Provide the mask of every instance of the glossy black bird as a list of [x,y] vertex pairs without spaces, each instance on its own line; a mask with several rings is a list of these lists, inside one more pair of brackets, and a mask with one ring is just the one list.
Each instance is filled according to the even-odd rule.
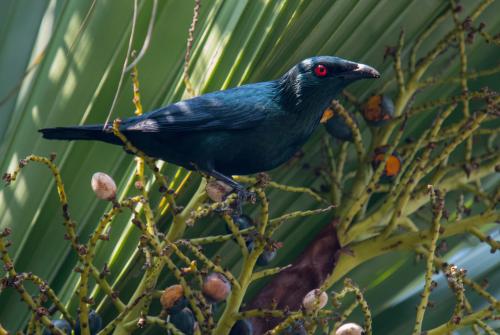
[[[191,169],[197,169],[229,184],[239,192],[245,192],[242,186],[233,181],[229,176],[250,174],[270,170],[289,160],[307,140],[320,122],[323,112],[340,91],[354,81],[366,78],[379,78],[379,73],[369,66],[330,56],[319,56],[306,59],[293,67],[278,80],[249,84],[221,91],[214,92],[175,103],[137,117],[132,117],[122,121],[120,130],[134,146],[151,156]],[[97,140],[122,146],[121,141],[110,132],[111,125],[103,131],[103,124],[82,126],[49,128],[39,130],[45,138],[65,140]]]

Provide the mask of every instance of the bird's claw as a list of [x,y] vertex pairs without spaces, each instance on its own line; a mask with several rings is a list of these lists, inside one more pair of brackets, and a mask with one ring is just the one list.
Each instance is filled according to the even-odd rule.
[[247,202],[254,204],[256,201],[256,193],[254,192],[249,191],[243,188],[239,189],[236,189],[234,192],[237,196],[235,201],[230,205],[230,209],[232,213],[232,215],[239,216],[243,213],[243,204]]
[[238,197],[238,201],[243,202],[248,202],[252,204],[255,204],[256,202],[257,196],[255,192],[249,191],[245,189],[239,189],[237,190],[236,190]]

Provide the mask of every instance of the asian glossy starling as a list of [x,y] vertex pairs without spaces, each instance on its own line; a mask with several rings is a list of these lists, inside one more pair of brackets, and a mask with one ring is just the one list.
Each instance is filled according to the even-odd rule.
[[[230,175],[245,175],[270,170],[289,160],[309,138],[322,119],[323,112],[342,89],[356,80],[367,78],[379,78],[379,73],[369,66],[330,56],[319,56],[306,59],[294,66],[280,78],[272,81],[249,84],[221,91],[217,91],[172,104],[142,115],[121,121],[120,130],[133,145],[150,156],[191,169],[198,169],[232,186],[240,193],[245,191],[243,187],[232,180]],[[44,138],[64,140],[96,140],[118,145],[123,144],[111,131],[111,124],[104,129],[102,124],[81,126],[48,128],[40,130]]]

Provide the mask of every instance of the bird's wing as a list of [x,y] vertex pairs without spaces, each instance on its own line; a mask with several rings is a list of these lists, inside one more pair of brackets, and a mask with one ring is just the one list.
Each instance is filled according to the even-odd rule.
[[127,120],[122,126],[122,130],[131,131],[173,133],[188,131],[213,130],[231,130],[246,129],[256,127],[269,115],[269,111],[276,110],[271,83],[259,83],[242,86],[228,90],[215,92],[172,104],[142,116]]

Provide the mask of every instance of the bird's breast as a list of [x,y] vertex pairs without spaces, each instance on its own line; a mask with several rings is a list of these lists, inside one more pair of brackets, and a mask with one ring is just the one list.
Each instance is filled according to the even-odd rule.
[[251,174],[273,169],[289,160],[297,152],[310,136],[319,122],[319,120],[301,120],[295,116],[291,116],[293,117],[274,120],[266,122],[259,127],[253,129],[241,130],[229,132],[222,132],[212,137],[217,143],[212,143],[207,147],[212,148],[217,148],[216,152],[212,152],[215,168],[224,173],[231,174]]

